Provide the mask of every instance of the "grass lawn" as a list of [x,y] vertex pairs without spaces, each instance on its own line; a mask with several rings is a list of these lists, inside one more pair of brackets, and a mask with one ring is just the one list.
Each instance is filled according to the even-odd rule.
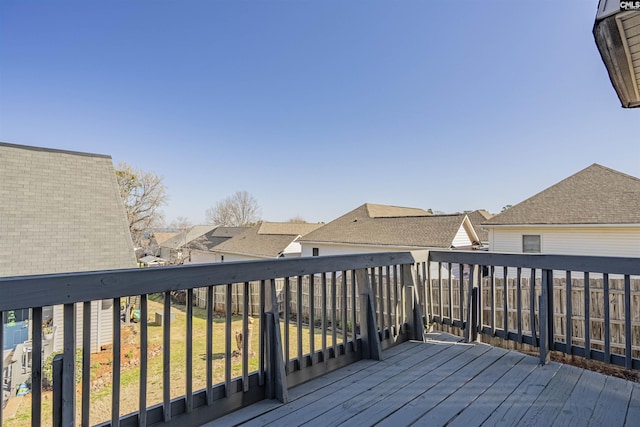
[[[121,362],[120,415],[124,415],[138,410],[139,396],[139,368],[137,362],[139,358],[139,325],[135,324],[131,326],[122,325],[122,351]],[[91,424],[107,421],[111,418],[111,350],[92,356],[91,364],[92,368],[91,415]],[[172,307],[176,319],[171,324],[170,362],[171,394],[172,398],[183,396],[186,392],[186,314],[183,307]],[[162,402],[163,392],[162,327],[150,324],[148,329],[149,341],[148,375],[147,382],[147,407]],[[197,391],[206,388],[206,311],[194,307],[193,326],[193,378],[193,390]],[[221,317],[216,317],[213,326],[213,384],[224,382],[225,356],[225,320]],[[30,425],[31,400],[28,395],[21,404],[15,416],[3,420],[3,425],[8,427]],[[259,330],[259,320],[254,317],[252,338],[250,347],[253,353],[248,362],[248,371],[252,372],[258,370]],[[42,410],[44,426],[52,424],[51,415],[52,411],[51,392],[44,392]],[[297,358],[297,328],[295,324],[290,324],[290,358]],[[232,316],[232,350],[236,348],[234,335],[236,331],[242,331],[242,316]],[[242,356],[232,357],[232,378],[242,376]],[[310,348],[310,335],[308,327],[303,327],[303,354],[308,353]],[[150,314],[162,310],[162,303],[150,300],[148,310]],[[315,328],[314,343],[316,349],[321,348],[322,342],[319,328]],[[78,391],[76,404],[78,412],[76,419],[80,420],[81,396]],[[327,345],[331,345],[331,333],[327,337]]]

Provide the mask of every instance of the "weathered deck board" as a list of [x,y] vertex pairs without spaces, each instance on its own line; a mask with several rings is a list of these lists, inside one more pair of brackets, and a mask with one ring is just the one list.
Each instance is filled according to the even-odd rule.
[[446,380],[452,370],[457,370],[470,363],[488,351],[490,347],[480,346],[459,345],[452,348],[443,355],[447,358],[446,363],[437,366],[432,370],[419,377],[409,378],[405,387],[390,395],[384,397],[383,404],[369,408],[350,419],[357,423],[366,423],[369,419],[381,420],[396,411],[403,406],[409,401],[419,396],[441,382]]
[[290,403],[284,404],[274,401],[263,401],[213,422],[207,426],[228,425],[256,426],[269,425],[306,426],[373,425],[398,427],[408,425],[444,425],[466,427],[485,425],[554,425],[558,426],[585,425],[631,426],[637,424],[640,417],[640,384],[630,382],[554,362],[540,367],[537,358],[485,345],[456,343],[457,338],[441,334],[437,340],[421,343],[405,343],[385,351],[383,361],[364,360],[330,373],[289,390]]
[[[594,410],[591,425],[623,425],[626,417],[630,399],[634,388],[637,388],[638,384],[633,383],[614,377],[606,377],[606,381]],[[635,425],[640,425],[640,419],[635,419]]]
[[[262,411],[255,409],[256,404],[230,414],[216,421],[210,425],[238,425],[242,423],[246,426],[255,425],[262,425],[276,420],[298,408],[303,407],[326,395],[334,392],[339,385],[341,380],[348,379],[361,372],[372,373],[378,370],[377,366],[379,362],[371,360],[364,360],[327,374],[289,390],[289,396],[290,402],[284,405],[272,400],[267,401],[275,404],[275,408],[264,404],[266,410]],[[395,346],[384,352],[385,360],[392,362],[397,359],[402,359],[415,350],[422,349],[423,343],[409,342],[399,346]]]
[[[430,375],[453,357],[471,349],[470,347],[457,346],[458,353],[443,350],[449,349],[449,345],[430,346],[441,351],[429,356],[430,364],[424,364],[424,359],[410,366],[403,360],[403,370],[389,379],[373,387],[360,391],[355,394],[351,393],[346,399],[342,400],[340,396],[332,403],[327,402],[328,406],[333,405],[333,408],[325,412],[320,416],[310,421],[309,426],[316,425],[320,426],[335,425],[346,422],[352,425],[362,419],[362,423],[366,425],[366,420],[371,419],[364,411],[371,409],[381,411],[388,410],[390,403],[390,395],[403,395],[408,385],[407,376],[414,375],[417,381]],[[356,388],[362,390],[362,385],[354,384]]]
[[312,395],[313,405],[302,405],[297,402],[293,402],[285,413],[279,419],[267,421],[263,418],[249,422],[246,426],[264,426],[272,422],[279,425],[294,425],[311,421],[318,416],[324,420],[325,413],[336,406],[346,406],[343,402],[354,396],[359,396],[366,390],[371,389],[401,374],[407,375],[405,371],[413,367],[424,366],[423,360],[449,346],[445,346],[422,346],[406,356],[402,354],[389,361],[383,361],[384,368],[380,369],[380,363],[366,370],[361,371],[327,387],[323,390],[318,390]]
[[555,421],[558,424],[562,424],[568,426],[574,426],[578,427],[588,425],[592,417],[593,411],[597,403],[605,382],[600,374],[590,371],[584,370],[581,375],[571,394],[566,401]]
[[556,374],[551,379],[547,385],[523,416],[518,424],[525,426],[530,426],[551,425],[564,405],[564,400],[570,395],[574,388],[582,373],[582,369],[567,365],[562,365]]
[[538,364],[537,360],[527,357],[523,357],[517,364],[507,371],[501,381],[495,383],[490,386],[487,391],[476,399],[459,414],[449,425],[453,427],[466,427],[470,425],[477,425],[487,419],[496,410],[496,404],[505,401],[524,380],[528,377]]

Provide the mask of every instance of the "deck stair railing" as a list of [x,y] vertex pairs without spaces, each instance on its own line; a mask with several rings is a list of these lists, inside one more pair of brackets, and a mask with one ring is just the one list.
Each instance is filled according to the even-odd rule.
[[426,261],[419,262],[417,266],[421,276],[420,289],[427,322],[459,329],[469,341],[477,339],[499,339],[529,345],[539,349],[541,362],[545,363],[553,351],[620,366],[629,369],[640,370],[640,258],[555,255],[539,254],[507,254],[477,251],[430,251]]
[[[380,359],[384,349],[406,340],[423,338],[423,316],[419,302],[416,260],[411,253],[404,252],[228,263],[203,265],[0,278],[0,314],[23,308],[31,310],[32,360],[30,425],[105,425],[120,426],[168,424],[197,425],[210,421],[240,407],[268,398],[286,401],[288,388],[363,358]],[[96,413],[91,379],[93,366],[90,350],[99,325],[92,324],[92,310],[106,308],[112,331],[110,411]],[[63,350],[52,362],[53,399],[43,399],[42,351],[43,347],[43,307],[62,305],[64,317],[57,329],[63,333]],[[139,353],[138,380],[133,390],[124,385],[129,372],[123,369],[124,326],[136,328]],[[128,297],[136,297],[139,323],[131,325],[122,322],[121,303]],[[161,342],[160,365],[153,358],[151,337],[154,333]],[[214,291],[224,289],[224,311],[215,313]],[[194,308],[194,292],[200,289],[207,302],[205,310]],[[254,319],[249,305],[257,298],[261,314]],[[124,403],[131,394],[137,394],[137,406],[132,409]],[[186,293],[180,303],[171,300],[177,291]],[[184,338],[183,348],[176,348],[176,334]],[[172,321],[177,309],[185,326]],[[257,335],[257,348],[251,348],[251,335]],[[222,354],[213,350],[217,343],[224,343]],[[172,355],[185,353],[177,363]],[[0,406],[0,427],[5,419]],[[152,324],[154,314],[161,324]],[[182,391],[174,391],[177,380]],[[149,397],[158,387],[162,392]],[[98,306],[91,301],[105,301]]]

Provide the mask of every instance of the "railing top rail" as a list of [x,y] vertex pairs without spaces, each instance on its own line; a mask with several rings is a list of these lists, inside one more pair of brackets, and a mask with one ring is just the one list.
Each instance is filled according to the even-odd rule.
[[640,275],[640,257],[620,257],[565,255],[537,254],[500,253],[479,251],[429,251],[429,260],[436,262],[477,265],[486,265],[540,269],[566,271],[575,271],[616,274]]
[[0,278],[0,311],[115,298],[124,296],[146,294],[224,284],[246,282],[329,272],[402,264],[412,264],[415,260],[410,252],[390,252],[382,253],[297,258],[257,261],[245,261],[157,268],[133,269]]

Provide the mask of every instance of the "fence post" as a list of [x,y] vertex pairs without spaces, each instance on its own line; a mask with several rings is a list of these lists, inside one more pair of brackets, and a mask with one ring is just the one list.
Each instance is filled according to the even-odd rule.
[[52,377],[53,399],[53,427],[62,427],[62,417],[63,403],[62,390],[63,368],[63,354],[57,354],[52,361]]
[[277,297],[275,286],[275,281],[271,279],[267,295],[265,307],[265,313],[267,341],[267,346],[266,350],[267,354],[267,382],[266,386],[267,390],[267,396],[272,399],[276,399],[283,403],[288,403],[288,392],[286,376],[286,368],[284,364],[282,349],[282,342],[279,321],[279,315]]
[[417,277],[417,273],[414,265],[401,265],[401,269],[405,286],[405,310],[407,318],[408,330],[409,339],[423,341],[425,340],[423,315],[419,301],[419,296],[416,288],[414,285],[414,277]]
[[382,360],[382,351],[380,341],[378,335],[378,330],[371,292],[371,286],[368,273],[365,269],[360,269],[356,271],[356,280],[358,289],[360,305],[360,328],[363,358],[377,360]]

